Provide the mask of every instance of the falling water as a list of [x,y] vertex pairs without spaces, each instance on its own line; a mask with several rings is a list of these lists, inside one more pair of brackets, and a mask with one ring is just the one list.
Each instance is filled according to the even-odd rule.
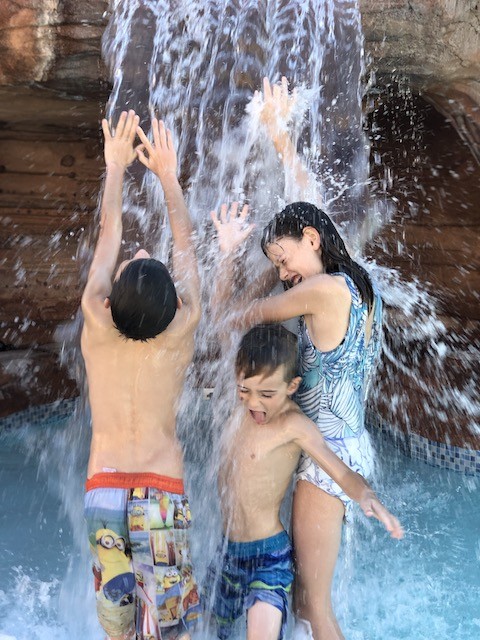
[[[258,232],[241,258],[244,280],[248,283],[265,268],[266,260],[259,252],[258,230],[287,200],[321,198],[325,207],[349,237],[351,245],[358,248],[361,231],[372,226],[368,219],[378,214],[366,191],[369,148],[363,130],[362,95],[363,43],[357,2],[336,0],[245,2],[234,1],[160,2],[124,0],[111,3],[109,22],[103,41],[104,56],[114,82],[106,113],[114,124],[121,110],[132,107],[140,116],[142,126],[148,130],[151,115],[159,115],[174,132],[180,169],[189,210],[196,223],[198,253],[206,309],[215,280],[216,249],[207,212],[224,202],[249,201]],[[213,559],[220,535],[215,478],[220,458],[221,432],[234,396],[232,354],[220,360],[215,332],[206,316],[197,334],[197,360],[186,384],[179,417],[179,430],[186,452],[187,479],[197,515],[192,534],[192,547],[200,583],[205,575],[208,557]],[[295,192],[258,120],[258,107],[251,98],[265,76],[275,83],[284,75],[299,92],[298,107],[289,126],[313,178],[311,192]],[[169,234],[165,222],[165,210],[159,182],[140,167],[133,167],[126,191],[125,249],[130,250],[145,243],[159,259],[168,260]],[[67,610],[78,581],[71,573],[63,587],[62,601]],[[200,387],[216,387],[211,404],[204,401]]]

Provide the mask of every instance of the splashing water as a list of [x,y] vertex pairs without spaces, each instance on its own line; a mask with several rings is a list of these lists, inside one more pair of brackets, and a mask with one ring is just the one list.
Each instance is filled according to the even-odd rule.
[[[470,568],[480,557],[477,531],[480,525],[475,479],[435,469],[405,458],[383,439],[377,445],[381,466],[378,486],[382,488],[381,498],[397,513],[401,513],[407,536],[403,542],[395,545],[377,525],[360,515],[345,530],[345,542],[338,564],[333,596],[336,610],[346,637],[356,640],[374,640],[385,637],[409,640],[426,640],[432,637],[474,640],[479,636],[480,620],[475,614],[480,591],[480,576]],[[101,640],[104,636],[97,623],[87,544],[83,537],[82,512],[68,496],[81,498],[81,483],[68,473],[58,454],[65,450],[61,447],[50,450],[54,442],[67,442],[73,430],[82,432],[80,458],[88,453],[87,422],[83,426],[77,414],[68,423],[32,424],[0,436],[0,478],[4,505],[0,518],[2,530],[0,565],[0,640]],[[214,505],[205,500],[205,494],[212,495],[206,483],[198,484],[199,473],[190,459],[187,465],[195,510],[194,550],[200,569],[209,553],[209,539],[215,536],[211,520],[215,520]],[[291,640],[307,640],[307,632],[299,625],[286,636]],[[204,632],[204,640],[213,640],[215,634]],[[240,620],[238,639],[242,638],[243,624]],[[11,495],[17,496],[12,511]]]
[[[265,76],[277,82],[283,74],[298,91],[297,106],[289,127],[313,178],[305,193],[295,193],[296,198],[311,199],[320,192],[328,211],[349,237],[351,246],[359,248],[373,228],[378,212],[366,191],[369,146],[363,132],[362,93],[363,45],[358,4],[352,1],[244,2],[233,1],[180,3],[139,1],[112,2],[110,19],[103,43],[105,57],[114,83],[107,110],[113,123],[122,109],[135,108],[147,130],[150,116],[158,114],[173,131],[190,213],[196,222],[198,251],[205,309],[215,284],[212,274],[217,255],[207,212],[225,201],[248,200],[258,229],[293,196],[292,179],[286,175],[260,124],[258,102],[251,98]],[[234,396],[232,352],[220,364],[213,331],[206,317],[197,333],[197,363],[188,379],[180,407],[179,432],[183,441],[197,516],[192,533],[192,554],[200,559],[195,570],[201,583],[208,566],[201,561],[214,556],[221,532],[217,508],[216,479],[220,457],[220,436]],[[168,260],[169,238],[161,189],[154,177],[134,168],[131,183],[126,190],[127,227],[134,230],[126,236],[126,249],[137,249],[141,236],[148,238],[158,259]],[[247,284],[266,267],[255,233],[242,259],[244,280]],[[197,386],[216,387],[212,406],[206,406]],[[197,486],[204,488],[200,496],[194,494]],[[297,630],[297,637],[307,637],[305,631]]]

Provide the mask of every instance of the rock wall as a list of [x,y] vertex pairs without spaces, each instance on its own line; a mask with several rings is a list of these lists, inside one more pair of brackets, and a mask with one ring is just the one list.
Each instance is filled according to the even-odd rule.
[[77,259],[79,243],[91,222],[96,205],[102,169],[97,124],[99,103],[61,99],[42,90],[1,87],[0,94],[2,109],[0,135],[2,163],[0,170],[0,319],[1,326],[0,349],[0,414],[21,408],[27,403],[44,402],[76,392],[76,386],[57,365],[58,344],[54,341],[57,326],[72,319],[78,307],[80,293],[81,267]]
[[475,157],[480,161],[480,8],[478,0],[360,0],[366,49],[371,58],[379,86],[388,85],[395,78],[405,82],[414,92],[419,92],[452,122],[460,135],[469,145]]
[[[380,262],[397,268],[408,277],[413,271],[437,296],[440,316],[448,330],[449,357],[440,361],[448,377],[437,376],[438,362],[423,344],[415,344],[407,355],[394,330],[387,339],[400,355],[400,367],[386,363],[381,385],[383,399],[376,406],[404,428],[412,428],[435,439],[447,436],[456,444],[480,445],[470,433],[475,417],[466,407],[453,406],[446,396],[433,406],[431,388],[440,397],[445,386],[460,388],[472,379],[476,363],[473,351],[465,358],[465,340],[474,345],[479,341],[478,262],[475,239],[478,232],[479,170],[474,158],[479,158],[480,76],[479,15],[477,2],[441,0],[360,0],[367,49],[376,78],[376,89],[369,98],[371,109],[372,166],[377,192],[396,199],[396,212],[389,226],[376,238],[369,251]],[[35,403],[78,393],[75,383],[59,365],[55,331],[76,316],[82,284],[82,246],[91,231],[102,171],[99,124],[108,90],[100,54],[100,39],[107,21],[107,1],[0,0],[0,304],[0,416]],[[403,319],[398,309],[390,322],[402,326]],[[398,97],[410,93],[421,94],[423,99]],[[390,399],[401,397],[401,411]],[[441,113],[454,127],[446,125]]]
[[478,240],[480,228],[480,168],[455,130],[432,106],[417,96],[397,96],[385,96],[370,115],[370,127],[372,143],[372,174],[378,197],[385,195],[395,206],[393,215],[368,248],[368,252],[379,264],[395,269],[393,281],[418,282],[417,291],[428,295],[428,305],[417,304],[407,313],[416,291],[403,290],[404,294],[388,312],[386,339],[389,353],[394,354],[394,360],[386,357],[377,382],[376,407],[387,421],[405,430],[410,429],[435,441],[448,439],[452,444],[479,449],[478,424],[478,363],[480,338],[480,309],[478,303],[480,287]]
[[59,365],[60,344],[56,342],[55,332],[60,325],[73,319],[79,307],[81,268],[77,259],[79,244],[91,221],[96,205],[102,169],[98,123],[107,91],[100,51],[100,39],[106,22],[103,15],[108,6],[106,2],[37,0],[0,1],[0,227],[0,416],[33,404],[47,402],[79,393],[75,383]]

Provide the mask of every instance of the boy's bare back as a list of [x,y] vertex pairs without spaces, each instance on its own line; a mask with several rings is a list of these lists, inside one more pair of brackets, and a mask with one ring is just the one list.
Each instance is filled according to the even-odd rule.
[[177,400],[181,394],[186,370],[193,356],[195,319],[187,308],[178,309],[172,324],[161,334],[148,342],[126,340],[114,327],[110,316],[104,324],[97,318],[86,318],[82,339],[82,350],[85,360],[89,385],[89,397],[92,415],[92,439],[88,473],[89,477],[109,467],[122,472],[136,472],[147,469],[151,472],[174,477],[182,477],[182,453],[175,436],[175,427]]

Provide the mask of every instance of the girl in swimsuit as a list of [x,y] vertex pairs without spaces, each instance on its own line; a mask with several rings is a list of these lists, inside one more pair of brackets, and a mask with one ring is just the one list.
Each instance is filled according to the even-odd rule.
[[[303,378],[296,399],[300,407],[318,426],[332,450],[351,468],[365,477],[372,475],[373,457],[369,437],[364,425],[365,398],[370,374],[380,345],[382,304],[366,271],[350,258],[344,243],[331,219],[312,203],[296,202],[289,205],[270,222],[263,232],[262,249],[276,268],[285,289],[284,293],[253,301],[242,315],[242,324],[279,323],[299,316],[299,374]],[[293,522],[292,530],[296,562],[296,580],[294,602],[297,615],[311,623],[314,640],[339,640],[344,639],[331,605],[331,585],[341,540],[342,525],[350,504],[348,497],[308,456],[303,456],[297,470],[292,514]],[[225,204],[219,217],[212,212],[221,250],[232,256],[235,248],[249,235],[252,225],[244,225],[248,206],[238,215],[236,202],[228,214]],[[286,163],[294,158],[285,135],[282,142],[271,136]],[[285,103],[285,81],[276,93]],[[266,80],[265,99],[274,97]]]

